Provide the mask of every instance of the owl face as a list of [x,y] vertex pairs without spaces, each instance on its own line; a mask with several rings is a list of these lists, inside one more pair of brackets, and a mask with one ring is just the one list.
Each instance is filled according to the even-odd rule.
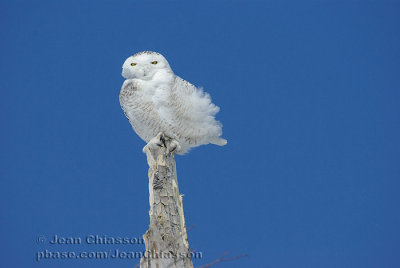
[[151,80],[156,73],[162,71],[168,70],[169,71],[171,70],[169,65],[166,59],[160,54],[155,52],[151,52],[145,51],[146,52],[141,52],[134,55],[126,59],[122,67],[123,68],[122,72],[122,76],[127,79],[133,79],[133,78],[145,80]]

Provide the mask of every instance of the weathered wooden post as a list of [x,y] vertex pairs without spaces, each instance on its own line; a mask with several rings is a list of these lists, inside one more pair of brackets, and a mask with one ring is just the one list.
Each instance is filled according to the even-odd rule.
[[143,235],[145,242],[146,252],[140,261],[140,268],[193,268],[192,260],[188,242],[187,233],[182,202],[182,197],[179,192],[176,169],[176,164],[174,158],[174,151],[179,144],[174,140],[160,133],[147,144],[143,149],[147,156],[147,160],[149,167],[148,175],[149,179],[150,224],[147,232]]

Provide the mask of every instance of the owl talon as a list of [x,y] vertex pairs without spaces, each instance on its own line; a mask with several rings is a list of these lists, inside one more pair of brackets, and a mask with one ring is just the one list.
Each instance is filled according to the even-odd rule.
[[178,141],[174,139],[171,139],[170,144],[169,142],[169,146],[167,146],[167,149],[168,153],[172,153],[178,151],[182,150],[181,149],[181,147]]
[[143,149],[143,152],[145,152],[147,148],[155,150],[160,148],[161,147],[167,147],[166,144],[164,135],[161,131],[157,136],[151,139]]
[[[160,140],[162,144],[163,146],[164,144],[164,147],[167,147],[165,138],[163,134],[160,136]],[[160,143],[160,147],[162,147],[161,145]]]

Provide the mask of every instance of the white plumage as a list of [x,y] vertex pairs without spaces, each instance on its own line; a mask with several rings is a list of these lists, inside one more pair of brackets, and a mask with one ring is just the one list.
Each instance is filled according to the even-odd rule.
[[174,74],[167,61],[161,54],[155,52],[145,51],[136,54],[126,59],[123,65],[122,77],[126,78],[123,84],[119,96],[121,107],[136,133],[147,143],[160,132],[178,141],[180,146],[177,150],[177,154],[183,154],[194,147],[209,143],[216,144],[221,146],[227,144],[226,140],[220,137],[222,133],[222,125],[213,117],[219,112],[219,107],[213,104],[209,95],[193,85]]

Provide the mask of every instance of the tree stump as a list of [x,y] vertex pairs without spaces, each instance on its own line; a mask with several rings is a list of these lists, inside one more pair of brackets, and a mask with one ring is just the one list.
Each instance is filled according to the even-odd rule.
[[149,167],[148,175],[149,179],[149,183],[150,223],[149,228],[143,236],[146,250],[140,261],[140,268],[193,268],[190,249],[189,248],[182,201],[182,196],[179,192],[176,169],[176,165],[174,157],[174,150],[180,146],[177,141],[166,136],[160,132],[156,137],[151,140],[143,149],[147,156],[147,160]]

